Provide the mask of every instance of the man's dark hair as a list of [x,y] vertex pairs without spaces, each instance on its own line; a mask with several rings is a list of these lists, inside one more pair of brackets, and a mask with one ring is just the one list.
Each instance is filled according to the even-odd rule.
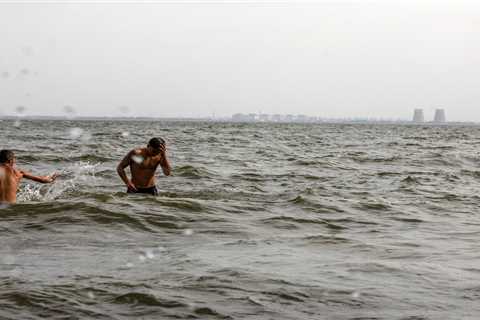
[[0,150],[0,164],[4,164],[13,160],[14,160],[15,156],[13,152],[14,151],[8,150]]
[[149,146],[155,149],[158,149],[162,146],[160,145],[164,145],[165,143],[164,139],[155,137],[149,140],[148,145]]

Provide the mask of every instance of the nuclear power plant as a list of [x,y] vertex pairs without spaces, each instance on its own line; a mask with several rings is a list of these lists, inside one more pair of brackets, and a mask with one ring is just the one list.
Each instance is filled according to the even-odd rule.
[[418,123],[422,123],[426,120],[424,120],[424,116],[423,109],[415,109],[414,111],[413,122]]
[[[445,111],[444,109],[437,109],[436,108],[434,117],[432,123],[444,123],[446,122],[446,118]],[[415,123],[423,123],[425,122],[425,118],[423,109],[414,109],[414,113],[413,120],[411,120]]]
[[446,121],[445,110],[443,109],[436,109],[434,118],[434,122],[437,123],[445,123]]

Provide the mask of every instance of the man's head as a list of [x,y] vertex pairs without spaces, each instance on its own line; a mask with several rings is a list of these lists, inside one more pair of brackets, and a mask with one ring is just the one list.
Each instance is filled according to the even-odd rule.
[[10,150],[0,150],[0,164],[8,164],[13,165],[15,162],[15,154]]
[[156,155],[160,153],[162,149],[162,146],[165,146],[165,140],[161,138],[154,138],[150,139],[147,146],[149,150],[151,153]]

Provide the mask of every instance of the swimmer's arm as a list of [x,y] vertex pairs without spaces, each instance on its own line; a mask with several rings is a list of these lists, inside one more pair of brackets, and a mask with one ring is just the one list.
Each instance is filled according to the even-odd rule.
[[51,183],[55,181],[58,176],[57,172],[50,176],[35,176],[29,173],[24,171],[20,171],[22,177],[36,182],[43,183]]
[[134,154],[136,150],[131,150],[120,162],[117,167],[117,172],[120,177],[127,187],[136,190],[136,188],[127,176],[124,169],[128,166],[129,166],[131,162],[131,158]]
[[165,145],[162,145],[162,150],[160,162],[160,165],[164,174],[164,175],[169,176],[171,175],[171,167],[166,154],[166,149]]

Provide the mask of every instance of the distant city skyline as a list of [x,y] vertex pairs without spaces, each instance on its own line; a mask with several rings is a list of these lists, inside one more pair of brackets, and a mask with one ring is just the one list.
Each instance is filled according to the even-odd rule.
[[0,120],[13,120],[19,123],[23,120],[40,120],[44,119],[55,120],[93,120],[97,119],[126,120],[151,120],[206,121],[226,122],[267,123],[373,123],[417,124],[464,124],[479,125],[480,122],[470,121],[447,121],[444,109],[437,109],[433,119],[425,120],[423,116],[423,109],[415,108],[413,119],[368,117],[352,117],[336,118],[318,117],[299,114],[277,114],[251,113],[247,114],[237,113],[231,116],[221,117],[209,116],[211,117],[149,117],[127,116],[84,116],[73,114],[58,116],[36,116],[20,114],[9,116],[0,116]]
[[[414,122],[418,123],[431,122],[447,122],[446,113],[445,108],[438,108],[433,110],[430,117],[425,117],[424,109],[420,108],[413,109],[414,114],[410,119],[407,117],[385,117],[373,116],[365,117],[357,116],[331,117],[319,115],[298,114],[290,113],[278,113],[270,114],[258,112],[243,113],[239,112],[229,115],[218,116],[214,113],[203,116],[166,116],[138,115],[131,111],[128,107],[124,106],[118,108],[116,113],[112,113],[104,115],[83,114],[71,106],[64,106],[62,112],[55,114],[30,113],[25,106],[18,106],[11,112],[0,112],[0,117],[14,118],[33,117],[31,118],[40,117],[68,118],[68,119],[96,117],[129,118],[181,118],[204,119],[226,119],[256,121],[268,121],[281,122],[291,120],[303,122],[311,122],[329,120],[355,120],[378,121],[385,121]],[[470,121],[458,121],[461,122],[472,122]]]

